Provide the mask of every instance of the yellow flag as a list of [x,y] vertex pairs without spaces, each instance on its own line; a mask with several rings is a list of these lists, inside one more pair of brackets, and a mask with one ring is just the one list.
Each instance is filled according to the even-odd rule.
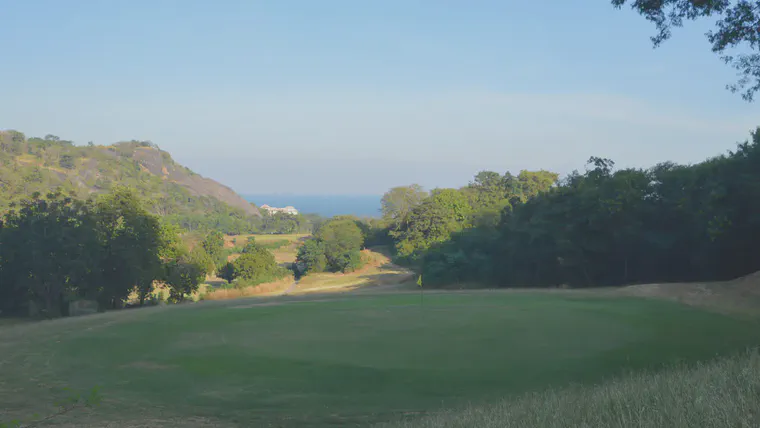
[[417,285],[421,287],[422,287],[422,275],[419,275],[417,282]]

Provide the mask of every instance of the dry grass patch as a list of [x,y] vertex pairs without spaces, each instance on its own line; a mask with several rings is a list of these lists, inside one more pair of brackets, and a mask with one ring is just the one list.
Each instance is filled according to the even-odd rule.
[[243,235],[225,236],[225,247],[230,248],[247,244],[252,236],[258,243],[267,243],[282,240],[287,240],[293,242],[301,242],[310,235],[307,234],[247,234]]
[[282,293],[292,286],[295,280],[292,276],[288,276],[275,282],[267,283],[254,286],[237,289],[237,288],[226,289],[222,288],[214,289],[208,291],[202,295],[203,300],[226,300],[258,296],[267,296],[278,295]]
[[342,292],[369,289],[379,287],[403,287],[413,282],[414,274],[409,270],[393,264],[389,257],[378,252],[370,250],[362,250],[363,256],[367,261],[363,267],[353,272],[347,273],[320,273],[307,275],[300,280],[296,292],[303,293]]
[[272,251],[273,254],[277,263],[293,263],[296,261],[298,250],[300,243],[293,243],[285,247]]

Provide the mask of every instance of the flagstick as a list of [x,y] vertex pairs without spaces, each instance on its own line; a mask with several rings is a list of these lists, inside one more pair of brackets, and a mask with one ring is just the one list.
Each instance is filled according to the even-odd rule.
[[421,307],[424,306],[423,288],[422,275],[420,275],[417,282],[420,288],[420,301]]

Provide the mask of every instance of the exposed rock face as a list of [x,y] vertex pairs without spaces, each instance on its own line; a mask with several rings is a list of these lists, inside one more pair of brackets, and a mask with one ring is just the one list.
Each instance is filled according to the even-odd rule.
[[170,182],[178,184],[184,187],[194,195],[213,197],[233,207],[243,209],[247,214],[261,216],[257,208],[228,187],[212,179],[203,177],[182,166],[175,163],[167,152],[148,147],[141,147],[134,151],[133,158],[150,173]]
[[261,216],[259,209],[229,188],[209,178],[202,177],[189,169],[176,163],[169,154],[148,142],[132,141],[106,146],[77,146],[57,138],[26,138],[22,133],[14,131],[0,131],[0,210],[12,200],[28,196],[35,192],[45,193],[58,188],[85,197],[90,194],[103,192],[118,184],[128,185],[137,189],[152,203],[155,211],[160,214],[200,214],[224,209],[224,205],[237,209],[250,216]]

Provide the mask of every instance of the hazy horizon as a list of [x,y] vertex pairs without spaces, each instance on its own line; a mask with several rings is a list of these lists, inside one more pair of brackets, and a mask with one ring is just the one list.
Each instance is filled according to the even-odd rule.
[[380,217],[380,211],[382,195],[348,195],[324,194],[320,195],[312,194],[244,194],[240,195],[258,206],[265,204],[276,207],[292,206],[304,214],[318,214],[324,217],[331,217],[337,215],[355,215],[359,217]]

